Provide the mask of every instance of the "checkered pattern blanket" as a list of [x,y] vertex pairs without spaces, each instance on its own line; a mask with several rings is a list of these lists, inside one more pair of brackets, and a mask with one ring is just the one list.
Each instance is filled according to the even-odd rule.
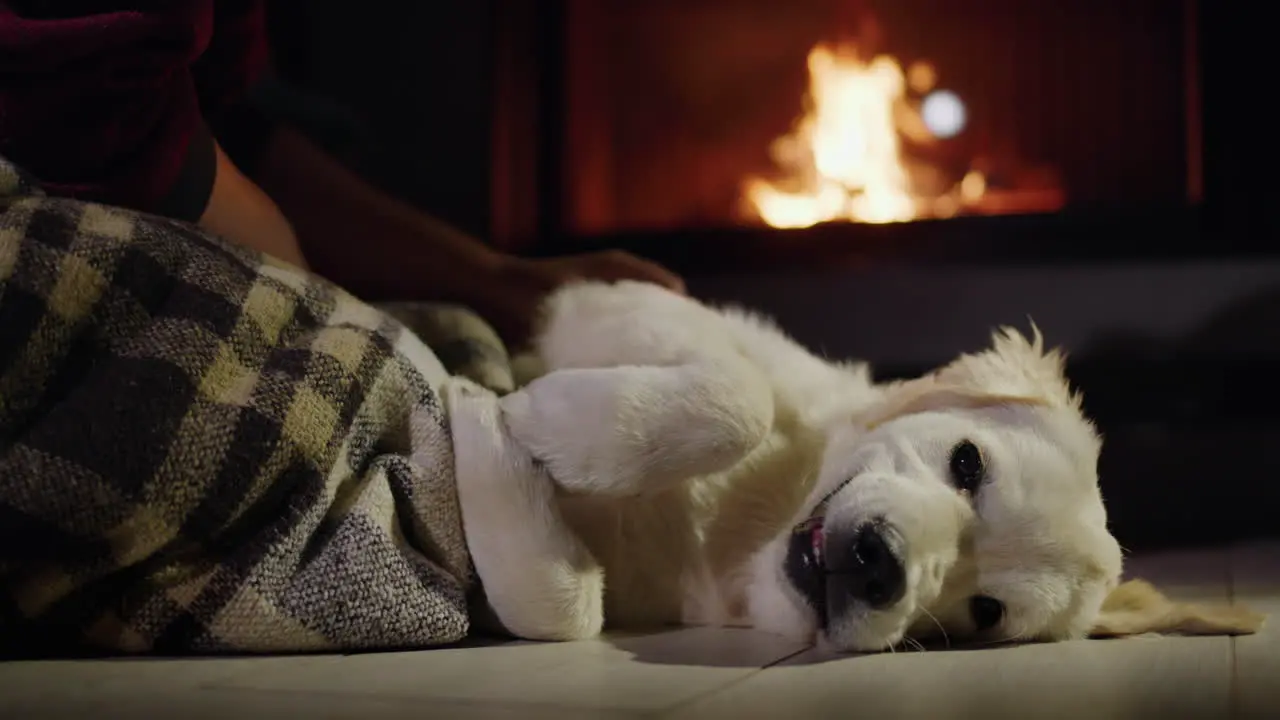
[[110,207],[47,197],[0,159],[0,647],[138,652],[280,652],[428,646],[460,640],[468,630],[466,598],[473,578],[457,505],[450,434],[436,390],[452,370],[500,392],[511,388],[507,356],[495,334],[472,314],[441,306],[398,306],[385,313],[310,275],[219,241],[188,225]]

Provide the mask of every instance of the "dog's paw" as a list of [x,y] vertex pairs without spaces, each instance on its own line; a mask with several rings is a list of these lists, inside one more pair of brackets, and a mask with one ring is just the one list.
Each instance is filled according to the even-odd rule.
[[441,385],[441,394],[445,400],[446,408],[450,408],[454,402],[473,402],[491,397],[496,402],[497,396],[494,392],[467,378],[460,376],[451,376]]
[[520,482],[550,482],[541,476],[541,471],[528,452],[508,431],[502,415],[501,399],[493,392],[468,379],[453,377],[441,386],[441,393],[448,417],[452,435],[459,483],[469,485],[476,483],[510,485]]

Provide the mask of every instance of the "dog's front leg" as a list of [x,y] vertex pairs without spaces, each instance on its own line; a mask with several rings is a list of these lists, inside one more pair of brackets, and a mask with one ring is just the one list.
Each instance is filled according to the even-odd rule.
[[503,424],[497,396],[465,380],[451,379],[443,389],[452,431],[459,499],[468,547],[489,604],[503,627],[517,637],[534,640],[572,640],[597,636],[603,624],[603,570],[562,518],[556,501],[554,482],[510,435]]
[[773,426],[774,408],[772,390],[758,371],[740,358],[730,357],[671,366],[634,366],[556,370],[537,379],[518,392],[508,395],[501,401],[505,423],[513,436],[547,467],[555,481],[568,491],[602,495],[625,496],[657,491],[691,478],[727,470],[759,445]]

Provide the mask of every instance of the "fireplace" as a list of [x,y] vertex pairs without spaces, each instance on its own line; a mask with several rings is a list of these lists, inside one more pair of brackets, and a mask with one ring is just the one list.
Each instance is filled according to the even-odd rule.
[[[1201,253],[1206,191],[1201,41],[1204,10],[1196,0],[966,0],[811,0],[800,4],[771,0],[550,0],[499,3],[493,236],[507,248],[543,255],[612,245],[625,247],[693,272],[834,265],[893,259],[932,262],[956,258],[1010,261],[1147,256],[1157,235],[1165,253]],[[1103,234],[1130,238],[1127,242],[1090,242]]]
[[1187,167],[1197,119],[1187,114],[1187,68],[1191,62],[1184,4],[1167,0],[1085,0],[1072,4],[1021,0],[813,0],[803,3],[754,0],[653,1],[569,0],[565,5],[564,223],[570,231],[589,233],[753,224],[759,212],[738,213],[745,193],[765,212],[767,225],[792,227],[845,218],[870,222],[949,216],[968,209],[985,214],[1058,211],[1067,199],[1075,206],[1179,204],[1195,192],[1194,169]]

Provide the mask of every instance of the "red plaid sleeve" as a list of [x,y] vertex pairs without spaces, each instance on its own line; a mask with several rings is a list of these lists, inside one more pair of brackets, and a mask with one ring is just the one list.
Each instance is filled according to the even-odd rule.
[[112,9],[124,4],[98,0],[60,0],[56,2],[0,2],[0,153],[35,176],[50,193],[115,204],[180,217],[201,212],[212,184],[212,143],[205,120],[239,97],[267,59],[260,2],[251,0],[177,0],[129,3],[129,10]]

